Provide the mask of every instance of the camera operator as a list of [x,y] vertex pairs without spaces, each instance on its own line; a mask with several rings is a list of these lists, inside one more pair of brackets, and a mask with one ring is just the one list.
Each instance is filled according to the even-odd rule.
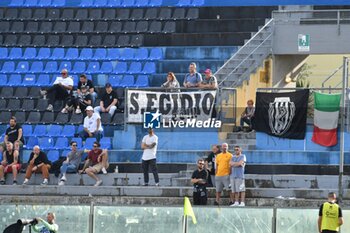
[[38,223],[33,226],[33,230],[36,232],[43,233],[57,233],[58,231],[58,226],[55,222],[55,215],[53,212],[49,212],[47,215],[47,221],[39,217],[35,218]]

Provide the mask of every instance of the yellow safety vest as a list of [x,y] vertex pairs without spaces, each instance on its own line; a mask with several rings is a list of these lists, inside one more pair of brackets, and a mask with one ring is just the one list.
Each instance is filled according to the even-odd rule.
[[339,231],[339,204],[326,202],[323,204],[322,215],[322,221],[321,228],[322,230]]

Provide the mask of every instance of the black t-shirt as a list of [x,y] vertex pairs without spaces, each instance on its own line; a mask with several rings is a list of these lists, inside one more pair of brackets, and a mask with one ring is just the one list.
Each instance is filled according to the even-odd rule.
[[88,95],[83,95],[79,96],[79,102],[86,106],[88,105],[84,102],[82,101],[86,101],[91,100],[92,102],[92,99],[91,94],[86,94]]
[[101,102],[102,100],[105,108],[106,108],[112,103],[114,99],[117,99],[117,94],[112,90],[113,91],[109,94],[105,91],[101,98]]
[[192,179],[201,179],[205,180],[206,183],[204,184],[196,184],[195,182],[194,186],[203,186],[201,187],[205,186],[204,187],[207,185],[208,175],[208,171],[204,169],[200,171],[198,169],[194,171],[192,175]]
[[[14,151],[13,149],[11,154],[7,151],[4,152],[6,157],[7,161],[8,164],[12,164],[14,161]],[[19,155],[17,159],[18,164],[20,164],[20,160]]]
[[[34,165],[38,165],[42,163],[47,164],[51,164],[51,163],[48,159],[46,154],[42,151],[41,152],[40,150],[39,155],[34,161]],[[28,161],[28,165],[29,163],[33,158],[34,156],[34,152],[33,151],[30,155],[30,157]]]
[[[319,216],[320,216],[324,215],[322,214],[323,210],[323,205],[324,205],[323,203],[320,207],[319,212]],[[339,205],[339,209],[338,218],[343,217],[342,215],[342,211]],[[331,203],[330,201],[329,203]]]
[[81,89],[82,86],[86,86],[88,90],[92,88],[94,88],[94,86],[91,80],[87,79],[87,82],[83,84],[80,80],[78,83],[78,89]]
[[[8,137],[8,141],[14,143],[18,138],[19,129],[23,129],[22,128],[20,125],[16,124],[12,129],[11,127],[7,128],[5,135],[6,134]],[[23,130],[22,132],[22,136],[20,140],[20,141],[24,142],[23,135]]]
[[[217,154],[215,154],[212,152],[211,152],[208,157],[207,157],[205,161],[207,161],[209,165],[210,167],[211,165],[211,171],[209,171],[210,176],[211,175],[215,175],[215,159]],[[222,152],[217,152],[220,153]]]

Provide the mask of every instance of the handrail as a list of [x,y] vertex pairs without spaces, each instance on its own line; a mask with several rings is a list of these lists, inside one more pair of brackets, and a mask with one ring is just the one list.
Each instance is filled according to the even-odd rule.
[[[220,72],[223,68],[225,66],[237,55],[235,54],[240,54],[238,53],[242,51],[241,50],[245,48],[247,44],[248,44],[257,37],[259,33],[260,33],[274,21],[274,19],[272,18],[252,37],[241,47],[238,50],[233,56],[229,59],[216,71],[214,75],[215,75]],[[219,83],[219,84],[220,85],[222,82]]]
[[322,82],[322,87],[324,87],[324,84],[334,76],[339,70],[343,68],[343,65],[342,65],[339,67],[329,76]]

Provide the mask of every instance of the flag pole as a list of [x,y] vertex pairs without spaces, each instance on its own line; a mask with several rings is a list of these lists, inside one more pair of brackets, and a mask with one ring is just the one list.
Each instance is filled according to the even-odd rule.
[[344,141],[345,121],[345,116],[346,96],[346,92],[348,85],[348,66],[349,60],[347,57],[343,57],[343,75],[342,88],[341,103],[340,114],[341,112],[341,117],[340,142],[340,147],[339,168],[339,175],[338,188],[338,192],[339,202],[342,202],[343,198],[343,183],[344,163]]
[[188,233],[188,217],[185,215],[183,215],[183,228],[182,233]]

